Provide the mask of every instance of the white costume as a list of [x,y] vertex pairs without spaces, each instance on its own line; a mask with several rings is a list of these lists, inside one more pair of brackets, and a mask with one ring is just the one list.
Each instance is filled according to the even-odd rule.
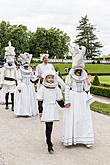
[[[54,66],[53,65],[49,63],[45,64],[46,63],[42,63],[40,64],[36,67],[36,76],[38,77],[42,77],[42,76],[44,73],[45,72],[49,70],[52,71],[50,70],[55,71]],[[57,79],[58,85],[60,85],[62,91],[66,90],[65,89],[65,84],[63,80],[57,75]],[[46,54],[41,54],[41,62],[43,59],[43,57],[47,56],[47,57],[50,55]],[[41,85],[40,84],[40,80],[38,84],[38,89],[39,89]]]
[[[90,94],[89,96],[87,93],[89,91],[90,87],[90,86],[87,81],[87,73],[83,70],[82,66],[84,65],[83,61],[81,60],[79,64],[79,57],[78,59],[78,64],[76,59],[75,58],[76,62],[75,64],[73,60],[73,66],[76,66],[71,69],[69,74],[66,78],[65,85],[66,83],[65,92],[65,103],[71,103],[71,104],[70,108],[67,108],[64,113],[64,119],[63,132],[63,136],[62,141],[64,145],[80,144],[91,145],[94,143],[94,139],[93,128],[92,124],[91,113],[89,105],[89,100],[92,98]],[[74,72],[76,68],[77,69],[81,69],[82,68],[82,72],[81,76],[76,76]],[[73,59],[74,61],[74,58]]]
[[[6,53],[5,51],[6,64],[5,62],[3,69],[2,67],[1,78],[1,83],[3,86],[3,92],[6,93],[14,93],[16,85],[16,66],[14,62],[15,58],[15,51],[14,53],[15,48],[11,46],[11,42],[9,40],[9,46],[5,48]],[[13,64],[10,66],[7,64],[9,63]],[[14,80],[11,80],[12,79]]]
[[56,78],[55,74],[56,75],[55,71],[53,74],[53,71],[47,71],[49,72],[45,72],[44,80],[43,84],[39,90],[37,94],[37,100],[42,101],[43,101],[43,112],[41,120],[43,122],[48,122],[59,121],[59,108],[56,103],[58,101],[62,100],[62,96],[61,91],[58,87],[57,84],[56,79],[55,81],[56,83],[51,85],[51,84],[45,82],[45,77],[49,74],[51,74],[55,76],[55,80]]
[[[5,92],[4,94],[3,89],[0,90],[0,104],[6,103],[5,102]],[[3,71],[3,67],[1,68],[0,69],[0,81],[2,80],[1,77]],[[2,82],[0,82],[0,89],[1,87],[2,89]]]
[[[29,66],[28,70],[24,69],[24,66],[21,66],[18,72],[17,78],[18,86],[16,87],[15,96],[15,102],[14,113],[18,116],[33,116],[37,115],[37,109],[36,96],[34,86],[31,81],[32,79],[33,81],[34,77],[32,73],[32,68],[30,67]],[[30,55],[25,53],[23,57],[23,53],[21,57],[25,58],[23,60],[26,62],[30,63],[29,61],[30,59],[26,57]]]

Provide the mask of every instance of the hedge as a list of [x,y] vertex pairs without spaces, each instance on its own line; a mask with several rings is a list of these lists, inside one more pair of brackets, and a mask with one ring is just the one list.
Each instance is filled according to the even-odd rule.
[[110,99],[110,88],[105,87],[101,86],[96,86],[92,85],[90,90],[92,94],[99,95],[100,96],[109,97]]

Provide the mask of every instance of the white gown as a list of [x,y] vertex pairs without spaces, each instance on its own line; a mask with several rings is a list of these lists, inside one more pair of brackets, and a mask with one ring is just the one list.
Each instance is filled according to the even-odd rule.
[[47,88],[43,85],[42,85],[39,90],[37,94],[37,100],[42,100],[43,102],[43,112],[41,120],[43,122],[49,122],[58,121],[60,120],[59,115],[59,108],[57,104],[56,105],[56,101],[58,101],[62,99],[62,96],[61,91],[58,87],[52,88],[54,89]]
[[[69,76],[67,76],[66,79],[65,99],[66,103],[71,103],[71,107],[66,109],[65,108],[64,114],[63,133],[62,141],[64,145],[81,144],[93,144],[94,142],[94,138],[92,121],[90,108],[89,105],[89,99],[91,99],[90,94],[89,95],[84,91],[89,91],[87,90],[91,87],[89,85],[88,87],[86,80],[82,81],[77,84],[76,81],[76,80]],[[70,89],[71,86],[71,91]],[[78,92],[79,91],[81,92]]]
[[[28,70],[24,70],[21,66],[21,69],[19,70],[17,75],[18,85],[16,88],[15,92],[15,96],[14,113],[18,116],[33,116],[37,115],[38,110],[37,109],[36,95],[35,91],[34,86],[30,80],[34,78],[32,74],[32,70],[31,68]],[[18,91],[21,90],[21,93]]]
[[[5,94],[2,88],[0,91],[0,104],[4,104],[5,102]],[[3,67],[1,68],[0,69],[0,88],[2,83],[1,80],[1,79]]]

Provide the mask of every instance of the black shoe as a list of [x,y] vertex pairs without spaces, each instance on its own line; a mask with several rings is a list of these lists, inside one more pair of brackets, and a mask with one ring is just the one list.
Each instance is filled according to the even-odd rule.
[[55,153],[54,152],[53,147],[51,146],[48,147],[48,152],[51,154]]
[[7,107],[6,105],[5,109],[9,109],[8,105]]

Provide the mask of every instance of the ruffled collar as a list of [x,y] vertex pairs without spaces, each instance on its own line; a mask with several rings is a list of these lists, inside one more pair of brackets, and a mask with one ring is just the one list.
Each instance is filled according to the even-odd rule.
[[16,67],[15,63],[14,65],[13,63],[12,66],[10,66],[6,63],[5,65],[4,63],[4,67],[8,69],[15,69]]
[[28,70],[24,69],[24,67],[22,65],[20,68],[21,71],[27,74],[31,73],[32,72],[32,68],[30,67],[29,66]]
[[56,88],[57,84],[58,83],[52,83],[52,84],[45,81],[43,81],[43,85],[47,88],[51,88],[52,89]]
[[86,79],[87,78],[87,74],[85,70],[83,68],[81,76],[77,76],[74,72],[75,70],[76,69],[72,68],[69,73],[70,76],[74,79],[78,81],[82,81]]

